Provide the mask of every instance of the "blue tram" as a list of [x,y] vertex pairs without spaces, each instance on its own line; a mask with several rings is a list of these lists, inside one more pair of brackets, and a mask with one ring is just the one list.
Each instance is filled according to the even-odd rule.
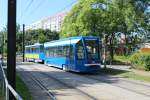
[[79,72],[90,72],[98,70],[100,67],[100,59],[99,38],[92,36],[80,36],[76,37],[72,37],[60,40],[52,41],[53,42],[48,42],[44,43],[45,59],[44,63],[47,65],[52,66],[59,67],[57,68],[62,68],[63,70]]
[[25,46],[25,57],[27,61],[40,62],[42,62],[40,63],[44,62],[45,55],[44,51],[44,47],[43,44],[35,43],[36,44],[32,45]]

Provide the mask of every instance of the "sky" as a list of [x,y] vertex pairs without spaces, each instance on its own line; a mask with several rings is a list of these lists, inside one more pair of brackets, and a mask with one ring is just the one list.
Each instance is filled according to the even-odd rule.
[[[77,0],[17,0],[17,23],[21,25],[24,24],[29,25],[34,22],[35,22],[44,18],[47,18],[49,16],[55,15],[55,14],[63,12],[68,11],[72,8],[73,5],[77,3]],[[4,29],[2,28],[5,27],[6,27],[7,21],[7,1],[9,0],[0,0],[0,30]]]

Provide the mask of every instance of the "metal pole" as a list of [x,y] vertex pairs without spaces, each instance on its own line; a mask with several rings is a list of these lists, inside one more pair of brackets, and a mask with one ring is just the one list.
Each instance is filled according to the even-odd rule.
[[[16,0],[8,0],[8,43],[7,47],[8,49],[7,54],[8,52],[7,57],[7,76],[8,82],[15,90],[16,88]],[[9,90],[9,100],[15,100],[15,98]]]
[[9,93],[8,84],[6,84],[6,88],[5,92],[6,96],[6,100],[12,100],[10,99],[9,98]]
[[106,68],[106,42],[105,44],[106,38],[105,37],[106,37],[104,33],[104,59],[103,60],[105,70]]
[[106,68],[106,52],[105,43],[104,46],[104,68]]
[[25,24],[23,24],[23,31],[22,42],[23,42],[22,46],[23,52],[22,50],[23,54],[23,63],[24,61],[24,57],[25,59],[24,53],[25,55],[25,49],[24,51],[25,47],[25,43],[24,45],[25,39],[24,40],[25,32]]
[[2,34],[2,57],[1,62],[2,60],[2,65],[5,63],[3,62],[4,56],[4,34]]

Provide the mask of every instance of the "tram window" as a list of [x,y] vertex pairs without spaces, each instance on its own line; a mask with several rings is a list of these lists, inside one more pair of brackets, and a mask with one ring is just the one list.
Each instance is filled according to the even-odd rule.
[[53,49],[53,53],[54,57],[57,57],[57,50],[56,52],[57,48],[55,46]]
[[33,53],[35,51],[34,48],[31,48],[31,53]]
[[70,59],[74,59],[74,55],[73,46],[70,46]]
[[31,52],[31,48],[29,46],[27,49],[27,52],[31,53],[29,52]]
[[82,41],[79,41],[79,43],[77,43],[76,47],[77,59],[84,59],[84,50],[83,46]]
[[53,57],[53,48],[49,48],[49,56],[52,57]]
[[63,55],[63,51],[61,46],[57,47],[57,55],[58,57],[62,57]]
[[69,46],[64,46],[63,49],[63,55],[64,57],[68,57],[69,55]]
[[39,48],[37,47],[33,47],[32,50],[33,53],[38,53],[39,52]]
[[87,51],[88,59],[98,59],[99,58],[98,49],[98,45],[96,40],[86,40],[85,42]]
[[32,51],[30,47],[29,49],[29,53],[33,52]]
[[47,58],[49,55],[49,50],[47,48],[45,51]]
[[30,52],[30,48],[28,47],[26,47],[25,50],[25,52]]
[[35,53],[39,53],[39,48],[37,46],[35,49]]
[[42,44],[40,47],[40,52],[43,52],[44,50],[44,48]]
[[53,48],[47,48],[45,51],[46,56],[49,57],[53,57]]
[[52,48],[49,48],[48,51],[48,56],[51,57],[52,56],[51,52],[52,54]]

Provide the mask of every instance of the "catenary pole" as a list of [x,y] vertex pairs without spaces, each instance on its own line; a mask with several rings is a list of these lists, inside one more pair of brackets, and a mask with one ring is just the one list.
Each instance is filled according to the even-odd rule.
[[3,59],[4,61],[4,34],[2,32],[2,60],[1,58],[2,66],[4,64]]
[[25,24],[23,24],[23,31],[22,42],[23,42],[22,46],[23,58],[23,63],[25,59]]
[[[8,25],[7,23],[8,31],[7,29],[8,33],[8,41],[7,50],[8,48],[7,55],[7,76],[8,82],[15,90],[16,88],[16,0],[8,0]],[[9,100],[15,100],[15,98],[9,90]]]

